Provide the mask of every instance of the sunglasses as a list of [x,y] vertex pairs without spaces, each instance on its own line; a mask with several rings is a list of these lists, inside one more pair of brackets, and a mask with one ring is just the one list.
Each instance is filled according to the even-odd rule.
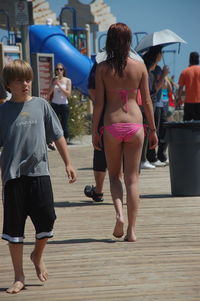
[[56,68],[56,71],[63,71],[63,68]]

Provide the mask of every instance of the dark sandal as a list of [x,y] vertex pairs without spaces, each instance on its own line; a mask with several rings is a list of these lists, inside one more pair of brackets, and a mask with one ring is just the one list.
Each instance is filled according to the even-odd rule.
[[97,193],[95,192],[95,188],[92,184],[92,186],[90,185],[86,185],[88,186],[85,186],[84,190],[84,194],[88,197],[93,199],[96,202],[103,202],[104,198],[103,200],[103,193]]
[[84,192],[85,196],[90,197],[88,198],[93,198],[94,190],[95,187],[93,185],[91,186],[92,185],[87,185],[86,187],[85,185]]
[[94,197],[92,197],[95,202],[103,202],[104,201],[103,197],[103,193],[96,193],[94,190],[93,196]]

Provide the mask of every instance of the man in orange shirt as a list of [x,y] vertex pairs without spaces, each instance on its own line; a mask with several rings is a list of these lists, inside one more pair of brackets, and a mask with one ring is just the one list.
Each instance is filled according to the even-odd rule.
[[185,86],[184,114],[183,119],[184,121],[195,120],[200,120],[200,74],[199,57],[199,53],[195,52],[191,52],[190,54],[189,61],[189,67],[188,67],[181,72],[179,79],[178,101],[181,103],[181,97],[183,93],[184,88]]

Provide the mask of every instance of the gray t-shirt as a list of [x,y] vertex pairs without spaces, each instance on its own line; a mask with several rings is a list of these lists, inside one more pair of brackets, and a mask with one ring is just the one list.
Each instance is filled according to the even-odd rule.
[[22,175],[31,176],[38,176],[49,175],[49,170],[47,152],[47,143],[58,139],[63,136],[62,128],[56,114],[46,100],[36,97],[32,97],[32,100],[21,103],[8,101],[0,105],[0,147],[3,147],[2,153],[0,157],[0,161],[1,173],[3,185],[10,179],[18,178]]

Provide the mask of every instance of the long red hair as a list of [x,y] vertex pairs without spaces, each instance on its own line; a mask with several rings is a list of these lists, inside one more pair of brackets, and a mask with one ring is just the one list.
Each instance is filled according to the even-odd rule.
[[106,45],[107,59],[107,63],[113,68],[114,68],[115,72],[121,77],[123,76],[123,71],[127,63],[127,59],[129,54],[130,49],[132,40],[132,33],[130,29],[126,24],[122,23],[116,23],[111,25],[109,29],[107,34]]

